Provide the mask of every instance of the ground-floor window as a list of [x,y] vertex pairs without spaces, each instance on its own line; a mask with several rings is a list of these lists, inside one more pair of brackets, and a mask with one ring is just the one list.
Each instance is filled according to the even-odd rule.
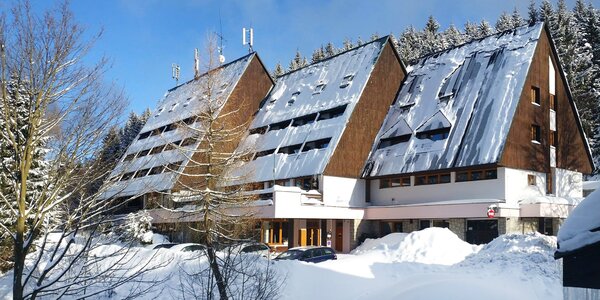
[[466,242],[473,244],[483,244],[491,242],[495,238],[499,236],[498,227],[498,220],[467,220]]
[[552,218],[539,218],[538,225],[538,232],[549,236],[554,235],[553,220]]
[[268,244],[279,245],[283,245],[288,243],[288,220],[273,220],[271,221],[263,221],[261,228],[261,241]]

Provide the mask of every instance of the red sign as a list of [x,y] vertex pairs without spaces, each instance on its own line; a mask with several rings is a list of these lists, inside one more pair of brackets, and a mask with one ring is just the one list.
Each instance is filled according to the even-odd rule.
[[495,214],[495,210],[493,208],[489,208],[487,211],[487,214],[488,218],[494,218]]

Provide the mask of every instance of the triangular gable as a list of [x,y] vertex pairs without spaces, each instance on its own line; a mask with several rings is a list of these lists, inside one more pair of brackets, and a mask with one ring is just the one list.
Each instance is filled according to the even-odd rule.
[[381,136],[381,139],[385,139],[406,135],[411,135],[413,131],[408,124],[404,118],[400,118],[399,121],[386,132]]
[[417,128],[416,132],[418,132],[418,133],[431,131],[439,129],[451,128],[452,124],[450,122],[446,117],[441,111],[438,111],[425,122]]

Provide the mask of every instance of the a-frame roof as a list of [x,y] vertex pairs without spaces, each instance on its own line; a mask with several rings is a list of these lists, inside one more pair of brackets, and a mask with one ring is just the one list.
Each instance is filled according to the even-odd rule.
[[[390,42],[390,37],[384,37],[279,77],[275,85],[265,100],[250,127],[251,133],[239,147],[251,148],[258,153],[269,153],[247,163],[238,171],[249,175],[243,181],[257,182],[322,174],[336,148],[348,121],[357,103],[386,44]],[[314,141],[327,141],[327,146],[321,149],[304,150],[308,149],[308,144]],[[282,153],[283,148],[300,146],[303,151],[296,153]],[[328,114],[337,116],[328,119]],[[280,129],[273,130],[274,126]]]
[[[206,109],[208,95],[222,107],[228,99],[252,60],[259,57],[254,53],[252,53],[211,70],[197,78],[177,86],[167,91],[132,144],[128,147],[125,156],[168,144],[179,142],[195,134],[190,128],[173,126],[173,130],[162,130],[161,134],[143,137],[145,133],[177,123],[194,116]],[[173,163],[179,166],[185,166],[189,161],[198,142],[192,145],[141,156],[139,154],[131,160],[122,159],[111,173],[111,177],[117,178],[121,175],[160,166],[166,166]],[[176,170],[165,169],[162,173],[124,180],[111,183],[103,194],[103,198],[138,195],[156,191],[164,191],[173,188],[178,177]],[[188,125],[192,128],[197,128],[199,122]],[[215,82],[207,85],[209,78]],[[207,94],[207,86],[212,90]],[[212,76],[207,76],[209,72]]]
[[[526,26],[494,35],[425,57],[414,64],[384,122],[365,168],[364,175],[373,177],[397,174],[497,163],[502,155],[503,146],[508,134],[512,120],[516,110],[543,26],[542,22],[530,26]],[[401,143],[378,149],[379,140],[397,124],[399,119],[404,119],[409,127],[416,130],[434,120],[441,121],[431,123],[449,122],[444,127],[450,126],[448,138],[435,141],[413,134],[408,142]]]

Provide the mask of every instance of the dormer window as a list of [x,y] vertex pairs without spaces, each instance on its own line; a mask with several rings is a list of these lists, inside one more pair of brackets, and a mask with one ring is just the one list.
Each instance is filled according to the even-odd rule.
[[185,107],[189,106],[189,105],[193,99],[195,97],[189,97],[185,100],[187,101],[183,103],[183,107]]
[[340,88],[344,88],[350,85],[354,77],[354,74],[348,74],[344,76],[340,85]]
[[169,112],[171,112],[177,107],[179,103],[176,103],[172,104],[171,109],[170,107]]
[[445,139],[447,139],[449,135],[450,129],[451,128],[440,128],[442,129],[437,129],[429,131],[421,132],[417,133],[417,138],[422,139],[428,139],[433,141],[437,141]]
[[286,120],[284,121],[272,124],[269,127],[269,131],[279,130],[285,128],[286,128],[290,125],[291,121],[292,120]]
[[323,111],[319,113],[318,121],[330,119],[338,117],[344,114],[347,105],[343,105],[343,106],[336,107],[328,110]]
[[326,83],[321,82],[316,86],[315,87],[313,92],[313,96],[315,94],[319,94],[325,89],[326,85]]
[[411,134],[405,134],[407,135],[395,136],[397,137],[392,137],[381,139],[379,145],[378,144],[378,149],[386,148],[394,145],[407,142],[410,140]]
[[410,110],[414,105],[414,103],[409,103],[411,104],[407,104],[399,107],[399,110],[400,114],[405,114],[409,112]]
[[278,153],[289,154],[294,154],[299,153],[301,148],[302,144],[295,144],[297,145],[293,145],[279,148]]
[[296,118],[293,120],[292,125],[294,127],[302,126],[303,125],[310,124],[314,122],[317,116],[317,114],[315,113],[313,114],[312,114]]
[[447,104],[449,100],[453,97],[454,94],[452,93],[447,93],[449,94],[444,94],[446,95],[439,96],[439,103],[442,104]]
[[302,150],[302,152],[306,152],[315,149],[322,149],[327,148],[330,142],[331,138],[328,138],[324,139],[308,142],[305,144]]
[[155,117],[161,116],[160,115],[164,109],[164,107],[160,107],[157,111],[156,115],[155,113]]

